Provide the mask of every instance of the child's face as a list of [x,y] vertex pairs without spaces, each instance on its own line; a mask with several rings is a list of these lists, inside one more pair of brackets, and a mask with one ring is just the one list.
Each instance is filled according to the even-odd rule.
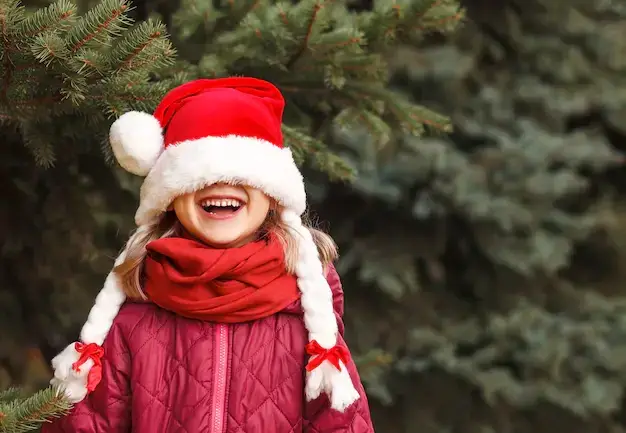
[[260,190],[246,186],[223,184],[215,184],[201,190],[178,197],[173,201],[173,208],[179,220],[186,230],[206,244],[216,248],[229,248],[241,246],[255,239],[258,231],[266,219],[270,208],[270,199]]

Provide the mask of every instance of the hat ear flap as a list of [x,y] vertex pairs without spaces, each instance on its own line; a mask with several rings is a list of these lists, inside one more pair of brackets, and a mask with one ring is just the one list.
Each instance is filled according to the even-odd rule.
[[144,112],[132,111],[121,115],[112,125],[110,129],[109,138],[112,150],[117,161],[125,170],[139,176],[146,176],[152,168],[163,151],[164,143],[163,130],[158,119],[152,115]]

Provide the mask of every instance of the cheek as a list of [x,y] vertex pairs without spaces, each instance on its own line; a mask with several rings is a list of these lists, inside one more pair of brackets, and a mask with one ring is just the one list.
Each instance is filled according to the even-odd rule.
[[196,208],[195,204],[192,199],[184,196],[175,199],[171,206],[175,213],[177,218],[184,227],[189,230],[191,225],[192,227],[197,218],[196,212]]
[[270,201],[264,196],[257,200],[251,200],[249,207],[249,221],[251,226],[255,226],[255,230],[256,229],[260,228],[265,221],[269,212],[270,206]]

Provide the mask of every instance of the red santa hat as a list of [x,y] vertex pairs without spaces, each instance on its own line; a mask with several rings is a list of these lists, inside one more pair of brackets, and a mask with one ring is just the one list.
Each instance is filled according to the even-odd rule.
[[[333,364],[337,349],[338,325],[334,314],[331,290],[324,275],[317,248],[308,229],[302,225],[301,216],[306,208],[306,196],[303,178],[288,148],[284,147],[281,129],[284,100],[279,90],[268,82],[252,78],[234,77],[221,79],[202,79],[189,82],[170,91],[152,114],[134,111],[123,114],[110,128],[110,141],[114,154],[120,165],[130,172],[145,177],[140,194],[140,203],[135,218],[139,233],[147,226],[159,219],[176,197],[218,182],[244,183],[262,190],[284,207],[280,217],[299,242],[296,274],[310,346],[318,349],[308,365],[317,365],[320,359],[329,358],[307,373],[305,393],[308,400],[316,399],[322,391],[328,394],[333,408],[342,411],[359,397],[342,360],[338,368]],[[72,343],[51,362],[56,373],[51,383],[63,390],[71,402],[80,402],[99,380],[91,370],[103,354],[101,346],[125,298],[115,274],[110,272],[81,331],[80,342]],[[115,265],[125,260],[123,250]]]

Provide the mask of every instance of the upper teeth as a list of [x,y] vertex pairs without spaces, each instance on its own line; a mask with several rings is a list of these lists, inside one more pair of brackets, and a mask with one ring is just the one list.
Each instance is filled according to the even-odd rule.
[[238,200],[234,199],[210,199],[202,202],[202,206],[206,206],[231,207],[238,207],[242,205],[242,204],[243,203]]

